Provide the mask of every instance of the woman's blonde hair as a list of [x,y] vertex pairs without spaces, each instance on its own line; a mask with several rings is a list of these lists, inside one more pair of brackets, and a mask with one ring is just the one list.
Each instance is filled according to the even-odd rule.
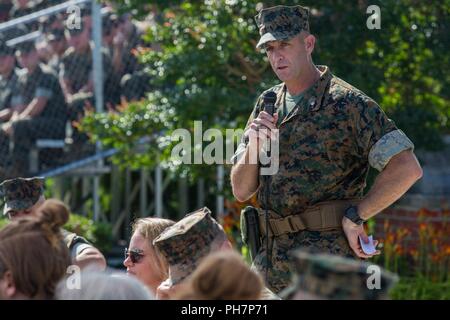
[[38,217],[28,217],[11,222],[0,231],[0,277],[7,271],[11,272],[15,286],[19,292],[30,298],[37,298],[52,299],[56,285],[61,278],[66,274],[66,270],[70,263],[70,254],[63,241],[60,229],[69,219],[69,211],[63,203],[57,200],[49,199],[39,208]]
[[137,219],[132,226],[132,230],[133,234],[136,232],[146,239],[148,241],[149,247],[153,249],[151,253],[155,256],[151,260],[155,265],[158,270],[160,270],[160,278],[162,281],[168,278],[168,272],[169,266],[165,258],[153,244],[153,240],[157,237],[168,227],[172,226],[175,222],[171,220],[167,219],[151,217]]
[[255,272],[250,269],[239,254],[230,250],[213,253],[204,259],[199,266],[187,280],[187,283],[175,297],[175,299],[190,300],[251,300],[260,299],[264,287],[262,278]]

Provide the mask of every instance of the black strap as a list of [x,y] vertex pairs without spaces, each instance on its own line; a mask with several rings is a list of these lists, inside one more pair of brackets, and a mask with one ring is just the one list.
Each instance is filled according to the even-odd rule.
[[69,249],[71,250],[76,244],[81,243],[87,244],[91,245],[90,244],[86,239],[82,237],[77,235],[77,236],[74,237],[72,241]]

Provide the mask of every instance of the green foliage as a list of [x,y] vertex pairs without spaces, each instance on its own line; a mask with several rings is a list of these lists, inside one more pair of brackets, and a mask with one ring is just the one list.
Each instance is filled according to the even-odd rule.
[[[143,50],[140,59],[152,77],[152,91],[145,102],[133,103],[119,114],[93,115],[87,117],[82,126],[85,131],[91,134],[94,141],[100,140],[106,147],[116,147],[121,151],[114,159],[125,166],[153,166],[157,159],[168,160],[174,142],[169,138],[175,128],[185,128],[193,132],[193,120],[203,120],[203,128],[243,128],[257,96],[266,88],[278,82],[270,67],[264,54],[254,49],[259,36],[254,21],[258,0],[240,1],[225,0],[207,1],[154,1],[151,6],[144,0],[116,0],[116,4],[126,11],[133,9],[137,17],[156,11],[158,24],[148,31],[145,37],[149,43],[156,43],[160,50]],[[334,74],[361,89],[374,98],[415,143],[417,148],[435,150],[442,147],[441,134],[449,132],[449,91],[450,83],[448,41],[450,2],[436,0],[424,2],[405,0],[372,1],[381,7],[381,30],[369,30],[366,25],[368,4],[363,1],[328,1],[306,0],[301,3],[311,9],[310,29],[317,38],[316,46],[313,56],[315,63],[328,65]],[[184,167],[168,162],[167,166],[185,172],[196,172],[204,177],[212,176],[214,167],[205,165]],[[145,145],[145,150],[135,153],[135,144],[141,137],[158,133],[159,139]],[[281,0],[264,2],[265,6],[293,3]]]
[[[64,227],[65,229],[85,238],[98,248],[101,252],[106,253],[111,249],[112,237],[112,227],[108,224],[99,222],[95,222],[91,219],[75,214],[71,214],[69,220]],[[9,223],[9,220],[2,217],[0,219],[0,230]]]
[[89,241],[95,246],[103,253],[107,253],[111,249],[112,237],[112,227],[108,224],[99,222],[95,222],[88,218],[75,214],[71,214],[69,220],[64,227],[67,230],[75,233],[85,238]]
[[[135,167],[150,166],[154,161],[158,147],[155,139],[151,140],[145,144],[138,145],[139,140],[144,137],[152,138],[155,135],[165,134],[163,130],[169,130],[173,125],[173,119],[174,111],[159,97],[158,93],[150,94],[148,101],[144,102],[130,103],[124,111],[120,113],[93,113],[85,117],[81,125],[82,129],[88,133],[93,141],[102,141],[103,148],[117,148],[121,151],[118,157],[113,158],[116,164]],[[146,156],[142,156],[142,148],[145,147]],[[156,99],[160,104],[153,103]]]
[[0,217],[0,229],[1,229],[6,225],[8,224],[9,220],[5,218],[3,217],[4,216]]
[[429,279],[420,277],[416,277],[414,278],[402,278],[397,285],[395,285],[390,292],[390,298],[397,300],[450,300],[450,281],[444,282],[435,282]]

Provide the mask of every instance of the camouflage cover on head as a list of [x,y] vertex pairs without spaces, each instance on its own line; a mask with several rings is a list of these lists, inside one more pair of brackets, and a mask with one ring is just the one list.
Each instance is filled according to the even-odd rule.
[[44,179],[39,177],[35,177],[31,178],[16,178],[8,180],[3,181],[0,185],[0,193],[5,199],[4,211],[3,214],[6,215],[9,211],[14,210],[24,210],[29,208],[33,206],[39,199],[43,195],[44,187]]
[[298,34],[303,30],[309,32],[309,10],[300,6],[276,6],[261,10],[255,18],[261,37],[256,47],[259,48],[264,44],[271,41],[290,39]]
[[35,40],[26,40],[26,41],[16,44],[16,53],[20,55],[21,54],[27,54],[31,52],[32,51],[36,50],[35,44]]
[[169,276],[172,284],[177,284],[193,272],[202,258],[209,254],[213,242],[217,237],[221,235],[225,236],[224,231],[217,221],[211,215],[211,211],[206,207],[191,213],[187,214],[184,218],[162,232],[153,242],[153,243],[165,257],[169,264]]
[[14,48],[11,47],[6,44],[2,38],[0,38],[0,56],[13,56],[14,54]]
[[[293,284],[285,290],[279,295],[286,299],[291,298],[300,291],[319,298],[325,299],[344,300],[342,299],[355,300],[378,300],[388,298],[388,291],[398,280],[398,276],[387,271],[376,265],[335,255],[309,252],[305,250],[298,250],[294,252],[295,266],[296,271],[293,277]],[[374,273],[378,269],[380,273],[379,283],[377,283]],[[372,284],[374,288],[370,290],[368,285]]]

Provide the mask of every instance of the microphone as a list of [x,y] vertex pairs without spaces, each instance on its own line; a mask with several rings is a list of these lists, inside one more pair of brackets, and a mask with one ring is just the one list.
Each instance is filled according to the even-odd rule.
[[265,93],[263,97],[263,109],[268,113],[273,116],[275,108],[275,104],[277,97],[276,93],[273,91],[269,91]]
[[[274,116],[273,115],[275,111],[275,104],[277,97],[276,93],[273,91],[269,91],[265,93],[263,97],[263,110],[272,116]],[[271,157],[271,153],[269,149],[266,153],[267,153],[267,157],[269,158]]]
[[[263,110],[272,116],[275,111],[275,104],[277,97],[276,93],[273,91],[269,91],[264,94],[263,99]],[[269,187],[270,189],[270,176],[267,176],[266,178],[264,194],[265,194],[266,207],[264,217],[265,215],[265,229],[267,233],[269,229],[268,222],[269,224],[269,217],[268,208],[270,192]],[[266,279],[268,278],[268,272],[269,264],[271,265],[271,253],[269,253],[269,243],[267,234],[265,239],[266,243],[266,257],[268,262],[265,267]],[[266,152],[268,159],[272,158],[271,157],[271,153],[269,148]]]

